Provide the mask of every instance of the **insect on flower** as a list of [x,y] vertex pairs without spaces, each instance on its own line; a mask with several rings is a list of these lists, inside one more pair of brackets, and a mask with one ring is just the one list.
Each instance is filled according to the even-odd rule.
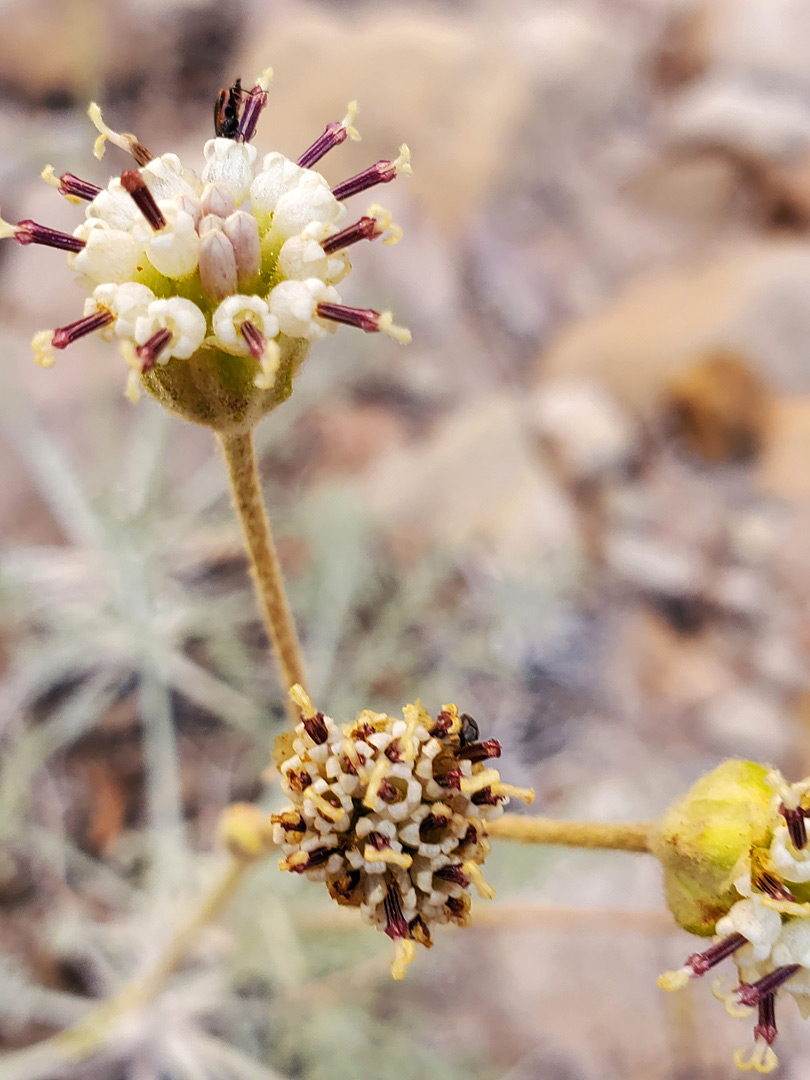
[[354,125],[358,107],[351,103],[343,120],[327,124],[324,132],[294,161],[275,151],[261,157],[251,141],[268,100],[270,69],[248,90],[238,80],[216,97],[213,138],[203,145],[204,164],[199,175],[170,152],[155,156],[135,136],[116,132],[106,124],[96,103],[88,111],[99,133],[94,149],[100,159],[108,142],[130,155],[135,162],[102,187],[48,166],[42,176],[72,203],[85,204],[84,219],[70,235],[32,221],[0,222],[0,237],[62,250],[88,294],[81,317],[57,329],[39,331],[32,342],[36,362],[47,368],[58,352],[91,333],[118,340],[129,370],[126,394],[135,401],[142,386],[173,411],[221,432],[246,431],[291,393],[293,380],[312,343],[343,324],[369,332],[381,332],[407,344],[410,332],[394,323],[391,312],[344,305],[337,287],[352,270],[347,251],[361,241],[382,238],[385,245],[397,243],[402,234],[385,209],[375,204],[348,226],[346,200],[411,170],[409,149],[403,144],[396,159],[384,160],[333,186],[313,167],[346,139],[360,139]]

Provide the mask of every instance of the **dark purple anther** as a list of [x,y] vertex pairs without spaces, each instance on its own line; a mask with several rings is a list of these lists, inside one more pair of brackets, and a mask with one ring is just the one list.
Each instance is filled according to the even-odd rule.
[[747,939],[741,934],[733,933],[702,952],[693,954],[687,958],[684,966],[691,968],[694,976],[701,976],[735,952],[746,943]]
[[361,309],[335,303],[322,302],[317,304],[316,312],[319,317],[358,328],[367,333],[378,332],[379,328],[380,313],[372,309]]
[[236,140],[249,143],[255,133],[259,118],[268,101],[268,92],[258,83],[252,90],[247,93],[247,97],[241,117],[238,124]]
[[353,224],[334,234],[321,242],[321,246],[327,255],[340,251],[364,239],[372,240],[382,235],[385,230],[380,227],[376,217],[364,216]]
[[501,802],[501,797],[493,793],[491,786],[487,786],[475,792],[471,795],[471,802],[475,805],[479,805],[496,806]]
[[386,917],[386,924],[385,933],[393,940],[409,937],[409,927],[402,912],[400,896],[395,885],[390,884],[384,902],[384,909]]
[[310,168],[330,151],[345,140],[348,134],[346,126],[338,122],[330,122],[326,127],[322,135],[299,157],[297,164],[303,168]]
[[758,1011],[758,1021],[754,1029],[754,1039],[762,1038],[770,1047],[777,1036],[777,1031],[775,1015],[775,994],[771,993],[763,996],[759,1002]]
[[113,314],[107,309],[102,308],[96,312],[72,323],[55,330],[53,335],[52,342],[53,347],[57,349],[64,349],[73,342],[109,324],[114,318]]
[[103,190],[98,186],[88,181],[83,180],[71,173],[64,173],[59,178],[59,190],[62,195],[66,197],[76,197],[86,201],[91,201]]
[[390,841],[380,833],[374,832],[368,834],[367,841],[375,850],[380,851],[390,847]]
[[395,786],[387,779],[383,779],[380,784],[378,791],[379,797],[385,802],[390,804],[399,801],[399,794]]
[[37,244],[76,253],[82,250],[85,246],[85,241],[66,233],[39,224],[29,219],[26,219],[17,223],[13,237],[22,245]]
[[[302,723],[307,733],[316,745],[320,745],[327,741],[328,734],[328,730],[324,720],[324,714],[320,712],[311,717],[302,717]],[[253,324],[247,323],[254,329]],[[244,327],[245,323],[241,325]]]
[[782,985],[794,976],[802,966],[798,964],[792,964],[777,968],[753,984],[742,983],[735,991],[740,1003],[749,1006],[757,1006],[764,997],[772,994]]
[[446,866],[439,869],[434,872],[434,877],[443,880],[457,884],[464,888],[469,887],[470,881],[469,875],[465,874],[460,864],[452,866]]
[[129,193],[147,221],[154,231],[158,231],[166,226],[166,220],[155,199],[138,170],[126,170],[121,175],[121,185]]
[[461,784],[461,773],[460,769],[451,769],[444,773],[434,776],[436,783],[443,787],[451,789],[460,790]]
[[807,835],[805,817],[805,813],[801,807],[795,808],[786,808],[783,803],[778,810],[785,819],[792,844],[797,851],[802,850],[807,846]]
[[772,874],[768,872],[762,872],[754,883],[756,888],[760,891],[765,893],[774,899],[789,902],[797,902],[795,896]]
[[307,853],[309,858],[306,863],[293,865],[290,869],[296,873],[303,873],[308,870],[326,863],[331,856],[338,850],[334,848],[330,849],[324,847],[315,849]]
[[467,759],[473,762],[480,762],[489,758],[499,757],[501,754],[501,746],[497,739],[492,739],[482,742],[471,743],[459,750],[457,757]]
[[399,171],[395,162],[388,160],[379,160],[378,162],[352,177],[342,182],[332,189],[333,194],[337,200],[342,201],[349,197],[382,183],[387,183],[393,180]]
[[136,354],[141,363],[141,373],[145,374],[153,369],[161,352],[172,340],[172,333],[167,327],[159,330],[149,338],[147,342],[136,349]]

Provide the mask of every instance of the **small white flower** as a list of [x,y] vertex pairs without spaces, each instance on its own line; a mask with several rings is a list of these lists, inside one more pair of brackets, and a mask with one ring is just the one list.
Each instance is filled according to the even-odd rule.
[[775,828],[770,853],[775,865],[787,881],[797,883],[810,881],[810,848],[805,848],[797,852],[791,841],[787,825],[783,821]]
[[298,186],[305,170],[278,152],[266,154],[263,159],[261,169],[251,183],[250,195],[253,212],[259,216],[266,216],[273,212],[280,196]]
[[278,320],[270,312],[267,302],[257,296],[237,295],[230,296],[219,305],[213,316],[213,330],[218,343],[227,351],[236,355],[247,356],[250,352],[245,339],[238,329],[244,320],[249,319],[267,340],[275,338],[279,330]]
[[135,323],[138,317],[146,315],[150,303],[156,299],[150,288],[135,282],[126,282],[120,285],[105,284],[97,287],[93,293],[93,298],[97,305],[108,308],[116,317],[113,329],[115,335],[125,339],[134,337]]
[[191,172],[185,169],[178,157],[170,152],[148,162],[141,171],[144,180],[157,201],[166,200],[185,195],[195,197],[200,195],[202,185],[197,177]]
[[167,227],[157,233],[151,233],[146,240],[146,226],[143,231],[148,259],[158,272],[171,279],[182,279],[190,276],[197,268],[199,260],[200,240],[193,217],[179,205],[179,200],[170,200],[158,204],[167,221]]
[[294,337],[303,337],[315,341],[325,336],[327,330],[322,320],[317,319],[316,312],[317,305],[322,302],[339,303],[341,298],[335,289],[316,278],[310,278],[302,281],[287,280],[280,283],[272,290],[268,298],[270,310],[277,319],[281,333]]
[[227,138],[215,138],[205,143],[203,150],[206,161],[202,174],[203,184],[222,182],[227,185],[234,197],[237,206],[246,198],[249,193],[253,177],[253,167],[257,157],[257,149],[249,143],[238,142]]
[[749,941],[752,947],[754,960],[758,962],[764,961],[770,954],[773,946],[779,937],[782,926],[781,916],[776,912],[763,906],[761,902],[753,898],[739,901],[731,909],[728,914],[718,921],[716,931],[722,938],[733,933],[739,933]]
[[320,174],[308,172],[297,186],[279,197],[273,215],[271,230],[273,236],[288,238],[300,232],[309,224],[313,222],[336,224],[346,215],[346,209],[333,195],[327,182]]
[[192,302],[186,299],[174,297],[175,298],[154,300],[149,306],[146,315],[138,318],[135,325],[135,340],[138,345],[144,345],[160,329],[169,329],[173,335],[171,343],[161,354],[159,362],[164,363],[172,356],[182,359],[187,359],[201,346],[206,333],[206,320],[201,310]]
[[99,219],[90,219],[84,223],[86,229],[77,229],[73,235],[82,235],[86,242],[84,249],[70,257],[73,268],[94,286],[105,283],[123,283],[133,277],[143,256],[143,249],[129,232],[108,227]]

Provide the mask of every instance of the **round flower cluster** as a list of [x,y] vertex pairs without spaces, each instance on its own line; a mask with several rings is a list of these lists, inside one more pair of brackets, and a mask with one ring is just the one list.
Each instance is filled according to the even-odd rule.
[[311,343],[343,323],[371,332],[383,331],[403,343],[411,340],[408,331],[394,324],[391,313],[344,306],[336,287],[352,269],[346,251],[357,242],[384,236],[384,243],[396,243],[402,234],[385,209],[373,204],[360,219],[344,227],[345,199],[411,170],[406,145],[395,160],[380,162],[334,187],[312,166],[346,138],[357,139],[354,102],[343,121],[328,124],[323,134],[294,162],[276,151],[261,157],[250,141],[268,97],[269,71],[247,92],[238,83],[221,93],[215,116],[216,137],[203,145],[205,163],[199,177],[170,152],[155,158],[133,135],[119,134],[106,125],[96,104],[88,112],[97,129],[96,156],[101,158],[107,141],[130,153],[136,165],[113,178],[104,189],[68,173],[58,177],[49,165],[42,176],[71,201],[86,203],[85,219],[70,235],[27,220],[12,224],[0,220],[0,236],[62,249],[89,294],[82,318],[58,329],[39,331],[32,343],[37,362],[50,367],[57,351],[93,331],[119,340],[130,371],[127,394],[136,400],[141,385],[183,416],[219,429],[246,428],[291,393],[291,382]]
[[301,711],[301,723],[278,739],[275,753],[283,790],[293,805],[273,817],[274,839],[284,853],[280,868],[323,882],[337,903],[358,908],[364,920],[385,932],[397,945],[391,973],[401,979],[418,943],[430,948],[432,927],[449,922],[464,926],[469,921],[471,883],[487,899],[495,894],[480,869],[490,849],[484,823],[501,814],[511,795],[532,802],[533,792],[501,782],[498,772],[485,763],[502,752],[497,740],[479,741],[476,721],[447,704],[434,720],[419,702],[404,706],[402,720],[367,710],[352,724],[341,726],[315,709],[301,687],[293,687],[293,696]]
[[[664,973],[657,982],[666,990],[680,989],[695,977],[703,975],[730,956],[737,966],[738,982],[733,988],[723,988],[721,979],[716,982],[712,991],[723,1001],[730,1016],[748,1016],[756,1009],[753,1050],[739,1050],[733,1058],[740,1069],[769,1073],[779,1064],[772,1046],[777,1034],[776,998],[792,995],[803,1018],[810,1017],[810,858],[806,822],[810,814],[810,779],[790,786],[778,772],[748,763],[728,762],[750,770],[746,795],[753,807],[761,802],[765,810],[764,830],[757,826],[755,839],[745,845],[735,866],[731,905],[715,926],[715,943],[707,950],[690,955],[682,968]],[[750,771],[754,768],[760,772],[752,787]]]

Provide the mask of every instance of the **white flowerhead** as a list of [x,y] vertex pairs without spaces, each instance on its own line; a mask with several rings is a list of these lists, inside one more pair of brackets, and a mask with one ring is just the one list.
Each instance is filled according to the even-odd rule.
[[286,397],[310,344],[340,323],[408,341],[408,332],[394,325],[391,313],[345,306],[334,286],[351,271],[346,249],[360,241],[376,239],[389,228],[388,214],[381,208],[342,229],[348,197],[411,171],[406,147],[393,161],[382,161],[333,187],[313,166],[347,138],[357,138],[354,102],[343,121],[331,123],[295,162],[274,151],[260,156],[252,141],[260,114],[267,103],[269,80],[263,77],[248,91],[239,84],[219,94],[214,135],[202,148],[203,163],[199,174],[170,152],[155,158],[135,137],[111,130],[94,104],[89,114],[99,133],[94,152],[101,158],[107,142],[134,157],[134,164],[102,187],[47,167],[42,176],[74,204],[85,204],[85,219],[70,236],[28,220],[14,224],[0,221],[0,236],[62,249],[90,295],[82,319],[34,337],[35,357],[45,367],[52,363],[57,351],[91,332],[118,339],[129,367],[128,394],[133,397],[138,374],[146,389],[183,416],[222,430],[248,427]]

